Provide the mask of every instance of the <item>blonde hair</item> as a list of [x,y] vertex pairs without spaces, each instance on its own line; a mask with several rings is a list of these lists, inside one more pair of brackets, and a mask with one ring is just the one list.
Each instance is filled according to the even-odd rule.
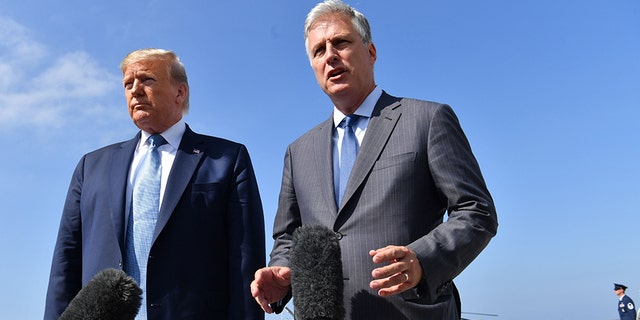
[[[173,51],[155,48],[147,48],[133,51],[126,55],[120,64],[121,71],[124,73],[127,68],[130,64],[145,60],[155,59],[163,61],[167,64],[167,71],[170,81],[177,83],[182,83],[189,87],[186,71],[184,66],[177,55]],[[184,102],[183,110],[183,114],[187,113],[189,109],[189,90],[187,90],[187,95]]]

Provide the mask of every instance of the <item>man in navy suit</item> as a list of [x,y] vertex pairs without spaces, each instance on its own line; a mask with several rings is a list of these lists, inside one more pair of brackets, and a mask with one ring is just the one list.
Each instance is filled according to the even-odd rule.
[[[470,146],[452,109],[444,104],[391,96],[374,82],[374,65],[377,56],[367,19],[359,12],[340,1],[328,0],[319,4],[308,13],[305,23],[305,45],[317,82],[333,103],[331,116],[289,145],[286,152],[278,209],[274,224],[274,245],[269,266],[258,271],[251,286],[253,296],[266,312],[280,312],[290,296],[291,271],[288,265],[294,230],[303,225],[324,225],[339,234],[344,282],[344,304],[348,319],[423,319],[446,320],[460,319],[460,300],[453,281],[477,256],[496,233],[498,224],[494,205]],[[350,167],[345,159],[354,153],[342,153],[346,146],[358,151],[349,174],[343,174]],[[348,177],[344,187],[342,179]]]
[[[143,301],[138,319],[264,319],[264,314],[251,298],[249,287],[255,271],[265,265],[265,255],[263,214],[259,193],[250,158],[245,146],[231,141],[195,133],[181,119],[188,110],[189,87],[184,66],[173,52],[160,49],[144,49],[132,52],[122,61],[123,83],[129,114],[140,131],[133,139],[101,148],[82,157],[73,175],[64,207],[53,258],[46,302],[45,319],[57,319],[81,288],[98,272],[107,268],[130,270],[143,260],[146,270],[142,277]],[[159,146],[161,179],[157,214],[151,221],[148,254],[131,260],[127,254],[138,235],[126,236],[138,222],[133,210],[135,199],[132,194],[145,150],[150,148],[146,138],[159,133],[167,143]]]

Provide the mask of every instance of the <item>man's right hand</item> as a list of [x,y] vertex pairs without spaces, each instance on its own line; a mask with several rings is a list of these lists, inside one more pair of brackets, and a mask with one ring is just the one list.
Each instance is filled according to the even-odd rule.
[[256,271],[255,275],[250,287],[252,296],[265,312],[269,314],[273,313],[273,309],[271,308],[270,304],[283,299],[290,290],[291,280],[291,270],[287,267],[266,267]]

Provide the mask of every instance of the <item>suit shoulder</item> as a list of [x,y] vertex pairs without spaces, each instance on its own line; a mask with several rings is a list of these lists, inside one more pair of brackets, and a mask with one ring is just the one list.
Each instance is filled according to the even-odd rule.
[[122,141],[104,146],[89,152],[85,154],[85,157],[95,157],[110,153],[114,151],[115,150],[121,149],[125,144],[129,143],[133,143],[132,140],[125,140],[127,141]]
[[184,151],[190,153],[195,153],[206,150],[207,153],[221,155],[233,155],[233,157],[240,155],[244,155],[248,156],[248,149],[244,144],[224,138],[202,134],[194,133],[189,137],[183,137],[180,148]]
[[194,133],[197,140],[201,141],[206,144],[210,145],[214,145],[220,147],[227,147],[232,148],[245,147],[244,144],[224,138],[209,135]]
[[433,114],[433,113],[443,109],[452,111],[452,109],[449,105],[442,103],[432,101],[413,98],[393,96],[383,91],[383,93],[377,103],[380,106],[382,106],[382,110],[392,110],[399,109],[404,112],[425,113]]
[[453,109],[447,104],[431,101],[404,97],[400,99],[400,103],[404,108],[413,109],[424,111],[424,110],[431,111],[436,111],[442,109]]
[[399,109],[406,115],[417,120],[421,118],[421,121],[430,121],[434,119],[440,119],[444,118],[449,119],[455,119],[457,122],[457,116],[452,107],[447,104],[431,101],[409,98],[401,98]]
[[332,130],[331,124],[329,120],[324,120],[324,121],[318,124],[311,129],[306,132],[296,139],[289,146],[293,146],[301,144],[305,144],[308,140],[313,140],[315,136],[322,133],[322,132],[326,132],[326,130]]

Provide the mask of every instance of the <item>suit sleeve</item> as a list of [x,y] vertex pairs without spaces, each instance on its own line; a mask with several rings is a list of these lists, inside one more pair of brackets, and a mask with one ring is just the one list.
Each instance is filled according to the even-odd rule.
[[274,222],[273,232],[274,244],[270,257],[269,266],[289,266],[289,251],[292,245],[292,235],[296,228],[301,227],[301,219],[295,191],[293,185],[291,159],[292,155],[291,151],[291,147],[288,147],[285,156],[281,188],[279,196],[278,209]]
[[[291,162],[292,158],[291,145],[286,149],[280,194],[279,195],[278,210],[275,217],[273,231],[274,244],[270,256],[269,266],[278,266],[289,267],[289,251],[292,245],[292,235],[295,229],[301,225],[301,220],[292,178],[292,167]],[[292,297],[290,290],[284,299],[273,304],[272,307],[275,313],[281,313],[285,306]]]
[[83,157],[77,166],[72,177],[64,206],[53,256],[47,292],[44,319],[57,319],[77,293],[81,289],[82,265],[81,224],[80,199],[82,193],[84,162],[86,157]]
[[[228,249],[230,256],[229,266],[231,283],[229,287],[230,300],[232,305],[230,308],[229,319],[264,319],[264,313],[251,295],[250,284],[253,280],[255,271],[265,266],[265,237],[263,211],[257,183],[249,155],[245,147],[241,146],[239,150],[234,170],[235,183],[231,191],[228,214],[230,245]],[[239,279],[240,283],[234,283],[232,279]]]
[[416,252],[424,272],[423,286],[429,299],[433,301],[452,284],[452,279],[464,270],[486,246],[491,238],[496,234],[498,225],[495,207],[471,148],[453,111],[449,106],[441,105],[432,109],[429,119],[427,149],[429,169],[442,202],[446,204],[448,219],[423,237],[408,246]]

